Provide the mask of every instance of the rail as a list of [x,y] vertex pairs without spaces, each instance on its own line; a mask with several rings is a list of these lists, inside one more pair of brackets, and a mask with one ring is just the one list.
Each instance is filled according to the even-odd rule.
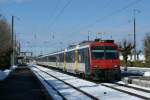
[[[52,75],[47,72],[40,69],[36,67],[34,67],[41,71],[54,78],[60,81],[69,86],[78,91],[82,93],[93,100],[101,100],[99,98],[95,97],[92,95],[74,86],[58,78],[53,75]],[[51,85],[48,81],[44,80],[46,83],[52,87],[53,87],[54,90],[57,91],[58,94],[65,100],[67,100],[64,96]],[[39,76],[44,79],[41,75]]]
[[[129,89],[133,88],[132,89],[140,91],[144,93],[147,92],[145,93],[150,93],[149,91],[143,89],[131,87],[131,86],[122,85],[118,83],[101,83],[100,85],[111,88],[112,89],[114,89],[118,91],[126,93],[130,95],[135,96],[142,99],[146,100],[150,100],[150,97],[145,97],[147,96],[140,95],[135,92],[135,93],[125,90],[121,89],[122,88],[117,88],[117,86],[122,86],[127,88],[131,88]],[[108,85],[109,84],[111,85]]]

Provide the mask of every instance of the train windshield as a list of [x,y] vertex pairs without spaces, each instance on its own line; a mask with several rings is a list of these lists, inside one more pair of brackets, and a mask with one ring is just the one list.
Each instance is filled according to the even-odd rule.
[[115,47],[111,46],[95,46],[97,47],[92,47],[92,58],[95,59],[118,59],[118,53]]

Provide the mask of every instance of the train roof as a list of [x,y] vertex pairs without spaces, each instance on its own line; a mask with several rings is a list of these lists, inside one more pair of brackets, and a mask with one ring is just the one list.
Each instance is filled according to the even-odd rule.
[[96,39],[93,41],[83,41],[76,45],[70,45],[66,48],[64,50],[58,51],[51,53],[50,53],[46,55],[40,56],[39,58],[43,57],[47,57],[48,56],[62,53],[72,51],[78,49],[88,48],[91,44],[98,43],[114,43],[114,40],[106,40]]

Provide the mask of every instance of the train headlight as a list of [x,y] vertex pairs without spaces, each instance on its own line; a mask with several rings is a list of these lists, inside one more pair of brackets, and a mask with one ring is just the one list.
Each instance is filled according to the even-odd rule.
[[119,66],[118,65],[114,65],[115,68]]
[[98,68],[97,64],[96,66],[95,64],[94,68]]

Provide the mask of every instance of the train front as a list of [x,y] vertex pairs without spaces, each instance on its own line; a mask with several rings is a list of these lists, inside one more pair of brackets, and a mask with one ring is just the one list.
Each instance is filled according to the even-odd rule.
[[121,76],[120,65],[119,55],[119,51],[117,45],[112,41],[103,41],[99,42],[94,42],[91,46],[91,72],[94,80],[120,80]]

